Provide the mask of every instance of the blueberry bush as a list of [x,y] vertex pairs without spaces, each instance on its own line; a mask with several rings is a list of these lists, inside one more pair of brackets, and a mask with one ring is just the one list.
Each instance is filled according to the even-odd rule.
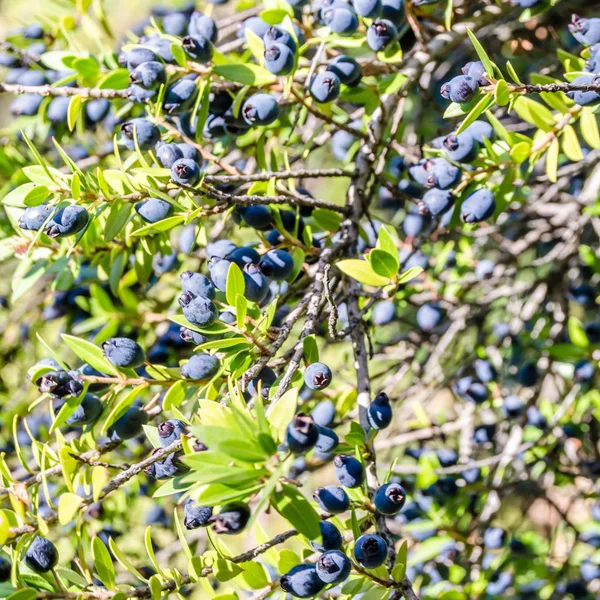
[[300,597],[427,600],[599,598],[600,594],[600,396],[597,372],[600,355],[600,13],[593,4],[562,0],[211,0],[204,3],[162,2],[137,23],[126,22],[127,7],[101,0],[49,0],[10,30],[0,45],[0,93],[11,116],[0,137],[0,344],[0,596],[12,600],[157,600],[169,596],[230,600]]

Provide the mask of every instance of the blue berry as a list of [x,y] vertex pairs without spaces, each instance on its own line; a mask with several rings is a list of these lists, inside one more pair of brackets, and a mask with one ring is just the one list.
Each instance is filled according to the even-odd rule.
[[378,18],[382,11],[382,4],[381,0],[353,0],[353,5],[354,9],[359,16],[373,19]]
[[83,390],[83,384],[78,371],[68,371],[58,370],[45,373],[35,381],[38,388],[41,393],[47,393],[56,398],[64,398],[70,396],[79,396]]
[[485,86],[491,84],[488,80],[484,75],[485,71],[485,67],[481,61],[473,61],[469,62],[461,69],[463,74],[468,76],[475,80],[481,86]]
[[149,100],[156,96],[157,92],[154,90],[147,90],[137,85],[133,84],[128,87],[128,99],[132,102],[136,103],[145,104]]
[[287,573],[280,578],[280,585],[283,590],[293,596],[300,598],[310,598],[319,594],[326,584],[318,577],[315,566],[311,564],[300,564],[295,566]]
[[491,140],[493,137],[494,131],[492,127],[489,123],[483,121],[477,120],[467,127],[463,133],[470,135],[477,143],[483,144],[485,139]]
[[197,353],[192,356],[187,363],[183,364],[180,370],[182,377],[186,379],[201,380],[209,379],[217,373],[220,367],[219,361],[217,357],[206,353]]
[[460,207],[460,215],[463,222],[470,224],[482,222],[490,218],[494,213],[496,209],[496,204],[494,196],[491,191],[486,188],[482,188],[469,195],[464,201]]
[[504,529],[497,527],[493,527],[486,530],[483,537],[484,547],[488,549],[498,549],[502,547],[506,541],[506,532]]
[[189,23],[188,33],[193,36],[201,36],[211,41],[213,44],[217,42],[218,36],[218,26],[213,18],[198,11],[195,11],[191,16]]
[[433,331],[441,321],[442,317],[442,311],[436,304],[425,304],[419,308],[416,316],[419,327],[424,331],[428,333]]
[[399,513],[402,509],[406,501],[406,493],[403,487],[397,483],[390,482],[379,487],[374,495],[374,503],[377,511],[384,515],[391,516]]
[[479,85],[477,81],[471,77],[464,75],[459,75],[442,85],[440,92],[443,98],[449,99],[453,102],[461,104],[467,102],[476,95],[479,89]]
[[318,403],[312,410],[311,414],[316,424],[322,427],[330,427],[335,419],[336,410],[334,403],[330,400],[325,400]]
[[10,560],[4,556],[0,556],[0,582],[5,582],[9,580],[11,575],[12,568],[12,564]]
[[53,569],[58,563],[59,556],[56,548],[53,543],[47,539],[40,536],[36,536],[27,549],[25,556],[25,564],[33,571],[40,574],[45,573]]
[[185,434],[187,427],[186,423],[177,419],[173,419],[160,423],[157,428],[158,429],[159,441],[162,447],[165,448],[172,444],[180,439],[182,434]]
[[[567,96],[577,104],[581,106],[594,106],[600,103],[600,94],[596,91],[582,91],[578,90],[576,91],[571,91],[567,92]],[[576,78],[572,83],[576,85],[581,85],[598,84],[600,80],[598,76],[593,74],[585,74]]]
[[213,256],[209,261],[209,272],[214,285],[219,291],[225,292],[228,272],[231,261],[221,258],[217,256]]
[[342,7],[335,7],[333,6],[322,11],[322,17],[324,24],[328,26],[332,32],[341,36],[350,36],[357,31],[359,24],[358,18],[355,12],[351,9],[349,5]]
[[171,180],[176,183],[187,186],[193,186],[197,184],[200,178],[200,169],[197,163],[190,159],[182,158],[174,162],[171,168]]
[[151,90],[155,90],[166,82],[166,73],[163,63],[156,61],[150,61],[141,64],[130,73],[130,79],[131,83],[139,86],[145,89]]
[[263,255],[258,263],[265,276],[275,281],[282,281],[288,278],[292,273],[294,269],[294,262],[290,253],[282,249],[273,249]]
[[183,158],[183,153],[177,144],[158,143],[156,151],[156,156],[162,167],[170,169],[176,160]]
[[289,450],[296,455],[304,454],[313,448],[317,442],[319,434],[319,428],[314,422],[311,416],[299,412],[288,426],[286,434],[286,440]]
[[145,354],[141,346],[132,339],[121,337],[107,339],[102,345],[102,349],[104,354],[111,364],[117,367],[126,368],[136,368],[142,365],[145,360]]
[[134,136],[136,137],[140,150],[144,151],[152,149],[160,139],[160,133],[158,127],[146,119],[140,118],[135,118],[121,125],[122,138],[126,147],[130,150],[135,150]]
[[66,97],[55,97],[49,103],[46,111],[46,115],[49,121],[54,124],[65,123],[67,122],[68,109],[71,99]]
[[75,235],[85,227],[89,220],[89,214],[82,206],[74,205],[68,205],[57,210],[52,216],[50,220],[46,223],[44,231],[50,238],[65,237]]
[[354,549],[354,555],[356,560],[363,568],[370,569],[374,569],[384,564],[387,556],[387,545],[381,536],[374,534],[365,534],[357,538]]
[[189,531],[201,527],[209,526],[213,511],[212,507],[202,506],[197,505],[191,498],[188,498],[185,503],[184,508],[184,525]]
[[243,274],[245,286],[244,296],[251,302],[260,303],[267,295],[269,291],[269,282],[260,268],[257,265],[249,264],[243,268]]
[[493,261],[485,259],[478,261],[475,267],[474,273],[478,280],[483,280],[491,278],[493,274],[496,265]]
[[231,261],[235,263],[242,269],[246,264],[258,264],[260,260],[260,255],[254,248],[245,246],[234,249],[234,251],[229,254],[227,258]]
[[103,404],[96,395],[90,393],[86,393],[81,403],[70,417],[66,420],[66,424],[70,426],[77,427],[93,423],[96,421],[102,412],[103,408]]
[[98,99],[92,99],[85,103],[85,111],[86,123],[91,124],[98,123],[106,118],[110,111],[110,102],[106,99],[100,98]]
[[143,425],[148,422],[148,414],[137,406],[132,406],[109,428],[108,433],[112,440],[125,440],[134,438],[141,434],[143,430]]
[[271,228],[272,224],[272,216],[270,208],[266,205],[253,205],[245,207],[241,207],[240,212],[245,223],[251,227],[261,231],[265,231]]
[[195,82],[189,79],[183,78],[169,86],[164,97],[163,105],[165,110],[168,114],[179,114],[188,111],[194,103],[196,98],[197,88]]
[[474,365],[475,373],[481,382],[488,383],[494,380],[497,376],[496,371],[490,361],[483,359],[476,359]]
[[258,393],[259,382],[260,384],[262,396],[264,400],[268,399],[269,390],[274,384],[277,378],[276,374],[270,367],[266,366],[261,369],[259,374],[248,383],[247,392],[252,396]]
[[329,550],[324,553],[317,559],[316,566],[316,572],[318,577],[326,584],[338,584],[346,580],[350,574],[351,568],[351,563],[347,556],[339,550]]
[[[150,478],[158,480],[171,478],[186,471],[186,467],[181,463],[177,454],[175,453],[171,453],[164,458],[150,465],[144,469],[144,473]],[[152,453],[153,454],[157,453],[160,449],[154,449]]]
[[186,32],[188,25],[188,19],[185,14],[178,12],[174,12],[167,15],[163,18],[162,26],[163,30],[166,34],[181,37]]
[[412,237],[418,235],[422,231],[424,227],[427,222],[428,217],[427,215],[423,215],[417,212],[408,212],[402,222],[402,227],[404,232],[407,236]]
[[528,407],[526,412],[527,418],[527,424],[540,429],[545,429],[547,424],[547,420],[542,414],[537,407],[533,406]]
[[185,327],[180,327],[180,337],[184,342],[191,343],[198,345],[206,342],[208,338],[202,334],[191,330]]
[[186,159],[190,159],[199,164],[201,163],[202,158],[198,149],[190,144],[186,143],[177,144],[177,146],[181,152],[182,156],[181,157]]
[[269,28],[269,24],[265,22],[262,18],[258,16],[254,16],[247,19],[242,23],[237,33],[238,37],[246,37],[246,31],[248,30],[257,35],[258,37],[263,38]]
[[405,4],[404,0],[382,0],[382,18],[390,21],[398,28],[402,25],[405,19]]
[[[78,370],[80,374],[84,376],[107,377],[107,375],[98,371],[94,369],[88,364],[83,364]],[[94,393],[104,392],[110,388],[110,383],[91,383],[88,388],[88,391]]]
[[308,366],[304,375],[304,383],[311,389],[316,390],[320,390],[324,389],[330,385],[332,378],[332,373],[330,368],[325,363],[317,362]]
[[56,207],[45,204],[42,205],[27,207],[20,217],[19,216],[18,224],[21,229],[36,231],[40,229],[46,221],[52,214]]
[[478,156],[479,146],[470,134],[464,132],[457,135],[451,134],[444,138],[443,145],[449,159],[459,162],[471,162]]
[[478,403],[484,402],[488,396],[488,392],[486,386],[481,383],[474,381],[472,377],[463,377],[458,380],[453,388],[457,395],[467,401]]
[[218,313],[217,308],[210,298],[203,296],[196,295],[190,291],[184,290],[178,300],[181,307],[182,307],[185,318],[191,323],[199,327],[206,327],[210,325],[217,319]]
[[532,387],[536,385],[538,381],[538,372],[535,363],[529,362],[523,365],[519,371],[519,382],[522,386],[527,387]]
[[322,455],[326,455],[332,452],[336,448],[339,443],[339,439],[337,435],[333,430],[323,426],[318,426],[318,438],[314,448]]
[[247,504],[240,502],[232,502],[221,507],[219,514],[215,516],[211,517],[214,531],[219,534],[223,534],[234,535],[239,533],[244,529],[250,518],[250,510]]
[[572,22],[568,25],[569,30],[578,42],[587,46],[591,46],[600,42],[600,18],[587,18],[572,14]]
[[319,544],[311,540],[309,542],[313,549],[320,552],[324,552],[330,550],[338,550],[342,547],[343,539],[341,534],[337,527],[328,521],[321,520],[319,524],[323,543]]
[[210,259],[214,257],[217,258],[223,259],[227,258],[229,254],[233,252],[237,247],[234,243],[229,240],[224,239],[211,243],[209,243],[206,248],[206,256]]
[[312,496],[321,509],[332,514],[339,514],[348,510],[350,506],[350,500],[347,494],[343,488],[338,486],[329,485],[329,486],[317,488]]
[[136,212],[148,223],[155,223],[170,216],[173,211],[172,205],[167,201],[157,198],[150,198],[136,204],[135,207]]
[[372,320],[374,325],[385,325],[393,321],[396,316],[396,309],[393,301],[381,301],[374,305],[372,313]]
[[503,410],[507,417],[514,418],[518,417],[524,412],[525,408],[525,403],[518,396],[514,395],[509,395],[504,399]]
[[136,47],[127,52],[124,57],[123,66],[126,65],[129,71],[133,71],[140,65],[147,62],[153,62],[157,61],[157,55],[153,51],[148,48],[143,47]]
[[435,217],[445,213],[454,203],[454,199],[450,191],[436,188],[432,188],[427,191],[419,202],[418,206],[421,213],[426,215],[429,214]]
[[361,462],[353,456],[343,455],[337,455],[333,460],[335,475],[342,486],[349,488],[353,488],[361,486],[364,480],[365,474],[364,468]]
[[245,101],[241,110],[241,114],[245,121],[250,125],[266,126],[276,121],[279,116],[279,106],[275,98],[269,94],[259,93],[252,96]]
[[25,86],[39,86],[43,85],[47,83],[47,79],[45,73],[41,71],[31,70],[22,70],[14,82]]
[[171,49],[171,41],[165,38],[156,37],[150,39],[145,42],[145,45],[151,50],[160,58],[165,62],[171,64],[176,62]]
[[325,71],[316,75],[313,79],[310,85],[310,94],[315,101],[319,103],[325,103],[333,101],[339,96],[340,88],[340,81],[338,77],[334,72],[329,71]]
[[377,52],[384,50],[389,45],[398,39],[398,32],[393,22],[387,19],[378,19],[368,28],[366,36],[368,46],[374,51]]
[[214,46],[209,39],[201,35],[187,35],[182,40],[182,46],[186,53],[192,58],[202,64],[208,64],[212,58],[214,51]]
[[276,75],[286,75],[290,73],[294,66],[294,52],[286,45],[279,43],[274,43],[268,46],[267,46],[264,52],[264,67],[270,72]]
[[589,382],[593,380],[596,370],[594,366],[591,362],[584,360],[580,360],[575,364],[574,373],[574,380],[580,383]]
[[380,392],[376,397],[369,405],[367,409],[367,419],[371,427],[376,430],[386,429],[390,425],[392,418],[392,410],[389,399],[386,393]]
[[208,277],[199,273],[195,273],[191,271],[186,271],[180,274],[180,279],[182,286],[182,290],[185,291],[190,292],[196,296],[199,296],[207,298],[214,299],[216,294],[215,287]]
[[354,86],[360,83],[362,76],[362,69],[358,62],[350,56],[340,55],[330,61],[327,66],[327,71],[335,73],[341,83],[348,86]]
[[263,37],[265,47],[271,46],[273,44],[281,44],[287,46],[291,51],[293,55],[296,51],[297,45],[291,34],[283,28],[274,25],[268,28]]

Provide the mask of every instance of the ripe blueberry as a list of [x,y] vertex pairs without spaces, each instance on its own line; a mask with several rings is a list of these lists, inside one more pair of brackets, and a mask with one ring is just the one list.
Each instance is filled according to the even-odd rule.
[[386,429],[390,425],[392,418],[392,410],[389,398],[387,394],[381,391],[369,405],[367,409],[367,419],[371,427],[376,430]]
[[310,598],[319,594],[325,585],[325,584],[317,575],[316,567],[311,564],[300,564],[295,566],[287,573],[280,578],[280,585],[282,589],[293,596],[300,598]]
[[335,449],[339,443],[339,439],[336,433],[328,427],[318,426],[318,437],[315,448],[321,456],[327,455]]
[[337,527],[328,521],[319,521],[319,523],[322,539],[322,543],[320,544],[310,540],[310,544],[315,551],[324,552],[330,550],[338,550],[342,547],[343,541],[342,535]]
[[184,506],[184,526],[189,530],[196,529],[200,527],[207,527],[210,523],[210,519],[212,516],[213,511],[212,507],[203,506],[199,506],[190,498],[188,498]]
[[325,363],[317,362],[308,366],[304,375],[304,383],[311,389],[316,390],[320,390],[324,389],[330,385],[332,378],[332,373],[330,368]]
[[187,427],[186,423],[177,419],[172,419],[167,421],[163,422],[158,425],[158,429],[159,441],[162,447],[165,448],[181,438],[181,434],[185,434]]
[[400,484],[396,483],[388,483],[379,487],[375,493],[374,498],[375,507],[379,513],[386,515],[394,515],[401,511],[406,501],[406,492]]
[[476,80],[469,76],[464,75],[460,75],[455,77],[448,82],[443,84],[440,90],[442,97],[456,103],[462,104],[468,101],[475,96],[479,89],[479,85]]
[[190,159],[182,158],[174,162],[171,168],[171,180],[176,183],[187,186],[193,186],[197,184],[200,178],[200,168],[196,162]]
[[44,374],[39,378],[35,382],[38,388],[41,393],[47,393],[56,398],[64,398],[70,396],[79,396],[83,390],[83,384],[78,371],[66,371],[60,370],[58,371],[51,371]]
[[187,35],[182,40],[182,46],[186,53],[195,60],[202,64],[208,63],[212,58],[214,50],[214,46],[209,39],[201,35]]
[[81,403],[70,417],[66,420],[66,424],[70,426],[77,427],[93,423],[96,421],[102,412],[103,408],[103,404],[96,395],[90,393],[86,393],[83,398]]
[[148,414],[137,406],[131,406],[108,430],[109,437],[113,440],[126,440],[136,437],[142,433],[144,424],[148,423]]
[[355,12],[351,8],[347,3],[345,6],[332,6],[323,10],[321,14],[324,24],[328,26],[332,32],[341,36],[351,36],[357,31],[359,24],[358,18]]
[[258,265],[248,264],[243,269],[243,274],[245,285],[244,297],[251,302],[259,303],[266,298],[269,291],[269,282]]
[[286,279],[291,275],[294,268],[294,262],[290,253],[282,249],[272,249],[262,256],[258,264],[265,276],[276,281],[281,281]]
[[131,339],[122,337],[108,339],[102,345],[102,349],[107,359],[116,367],[129,368],[136,368],[142,365],[145,360],[145,353],[141,346]]
[[368,28],[366,36],[367,43],[374,52],[379,52],[398,39],[398,31],[392,21],[387,19],[378,19]]
[[315,423],[321,427],[330,427],[334,420],[336,411],[334,403],[330,400],[325,400],[318,403],[313,409],[311,413]]
[[354,549],[354,555],[356,560],[363,568],[370,569],[374,569],[380,566],[385,562],[387,555],[387,544],[381,536],[374,534],[365,534],[357,538]]
[[45,225],[44,231],[50,238],[63,237],[67,237],[76,234],[86,226],[89,220],[89,215],[86,209],[81,206],[75,205],[69,205],[58,209],[53,214],[51,218]]
[[472,193],[465,199],[460,208],[460,215],[463,222],[471,224],[485,221],[493,215],[496,209],[496,204],[494,196],[491,191],[486,188],[482,188]]
[[217,357],[206,353],[199,353],[193,355],[188,362],[182,365],[180,371],[183,378],[197,380],[204,380],[209,378],[216,374],[220,367],[220,363]]
[[172,205],[168,202],[159,198],[150,198],[135,204],[135,210],[147,223],[155,223],[164,219],[171,215],[173,211]]
[[31,570],[37,573],[45,573],[53,569],[58,563],[58,552],[54,544],[47,539],[40,536],[36,536],[31,543],[28,548],[25,555],[25,563]]
[[141,64],[130,73],[130,79],[131,83],[148,90],[155,90],[163,84],[166,83],[166,73],[163,63],[156,61],[150,61]]
[[222,506],[219,514],[210,518],[210,522],[213,523],[213,528],[216,533],[235,535],[241,532],[245,527],[250,517],[250,510],[247,504],[240,502],[233,502]]
[[267,46],[264,52],[264,67],[270,72],[276,75],[286,75],[290,73],[294,66],[294,53],[288,46],[281,43],[274,43],[268,46]]
[[351,570],[351,562],[345,554],[339,550],[329,550],[320,556],[316,563],[316,571],[320,580],[327,584],[338,584],[347,579]]
[[186,271],[180,274],[180,279],[183,291],[190,292],[196,296],[205,297],[205,298],[214,299],[216,294],[215,287],[211,280],[204,275],[199,273],[195,273],[191,271]]
[[291,452],[295,454],[304,454],[314,447],[317,442],[319,434],[319,427],[314,422],[311,416],[299,412],[288,426],[286,436],[287,445]]
[[18,224],[21,229],[37,231],[41,228],[46,221],[52,214],[56,207],[45,204],[42,205],[27,207],[19,218]]
[[313,497],[322,510],[334,514],[339,514],[348,510],[350,506],[350,500],[347,494],[343,488],[338,486],[329,485],[324,487],[320,487],[315,490]]
[[339,96],[340,88],[340,81],[337,75],[331,71],[325,71],[316,75],[313,79],[310,85],[310,93],[314,100],[319,103],[325,103],[333,101]]
[[276,121],[279,115],[279,106],[276,99],[269,94],[259,93],[252,96],[245,101],[242,107],[241,112],[242,116],[246,122],[250,125],[266,126]]
[[338,455],[333,459],[334,470],[336,477],[342,486],[349,488],[359,487],[363,483],[365,475],[364,467],[360,461],[353,456],[343,455]]
[[358,62],[350,56],[340,55],[330,61],[327,66],[327,71],[332,72],[338,76],[340,82],[349,86],[354,86],[361,82],[362,75],[362,69]]
[[166,92],[163,103],[164,109],[168,114],[179,114],[188,111],[194,103],[196,98],[197,88],[195,82],[191,80],[183,78],[169,86]]
[[433,331],[440,322],[442,318],[442,310],[435,304],[424,304],[419,309],[416,316],[417,322],[422,331],[429,333]]
[[130,150],[135,150],[135,144],[134,139],[136,138],[141,151],[152,149],[160,139],[160,133],[158,127],[146,119],[140,118],[135,118],[121,125],[121,132],[123,141],[126,147]]

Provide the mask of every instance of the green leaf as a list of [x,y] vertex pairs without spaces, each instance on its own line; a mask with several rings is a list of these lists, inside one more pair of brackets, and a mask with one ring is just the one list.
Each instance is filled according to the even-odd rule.
[[76,494],[70,493],[63,493],[60,497],[58,507],[58,520],[61,525],[65,525],[71,522],[77,513],[83,501],[82,497]]
[[181,380],[172,385],[168,390],[165,395],[163,399],[163,410],[170,410],[174,407],[178,407],[182,403],[185,398],[185,396],[187,385],[185,381]]
[[[262,38],[257,35],[252,31],[248,27],[244,31],[244,35],[250,51],[260,66],[264,68],[264,52],[265,48],[264,43]],[[263,16],[263,20],[267,21]]]
[[73,96],[71,99],[68,107],[67,122],[69,130],[72,131],[75,129],[76,123],[81,111],[82,102],[82,98],[79,96]]
[[187,64],[187,58],[184,50],[181,44],[176,42],[170,44],[170,49],[177,64],[181,67],[185,67]]
[[75,201],[79,200],[81,192],[81,179],[78,173],[74,173],[71,182],[71,193]]
[[226,295],[227,303],[231,306],[235,306],[237,294],[244,295],[245,287],[245,283],[243,273],[237,264],[232,261],[228,269],[226,284]]
[[37,593],[35,589],[29,588],[25,588],[16,591],[8,596],[7,600],[33,600],[37,597]]
[[348,259],[339,262],[336,264],[337,268],[345,274],[358,281],[367,285],[381,287],[390,283],[390,279],[377,274],[373,269],[370,263],[364,260],[356,259]]
[[248,303],[246,299],[243,294],[237,293],[235,299],[236,317],[237,327],[243,330],[245,326],[245,319],[246,319]]
[[402,273],[400,275],[397,280],[397,283],[400,284],[407,282],[411,280],[419,275],[423,272],[423,268],[416,266],[410,268]]
[[559,143],[557,139],[554,139],[550,145],[547,153],[546,160],[546,171],[549,181],[553,183],[557,182],[557,175],[559,152]]
[[447,31],[450,31],[452,26],[453,6],[453,0],[447,0],[446,7],[444,13],[444,24]]
[[24,201],[30,192],[36,188],[36,183],[26,183],[19,186],[6,195],[3,199],[3,203],[8,206],[18,207],[21,208],[25,206]]
[[301,533],[310,539],[317,539],[321,534],[319,525],[320,521],[319,517],[315,510],[306,498],[296,487],[285,484],[281,484],[282,492],[275,492],[272,496],[272,504],[276,511]]
[[386,278],[390,278],[397,274],[399,265],[398,252],[396,251],[394,255],[392,255],[383,250],[375,248],[367,254],[367,258],[374,272],[378,275]]
[[513,146],[510,151],[510,156],[514,162],[518,164],[522,163],[529,158],[531,151],[531,145],[526,142],[519,142]]
[[438,476],[435,472],[435,470],[441,467],[438,457],[433,453],[423,453],[418,460],[419,471],[416,478],[416,487],[419,489],[425,489],[434,484],[438,480]]
[[297,406],[298,388],[291,388],[283,394],[281,398],[276,403],[271,405],[267,415],[273,436],[277,441],[284,441],[287,427],[295,415]]
[[355,541],[360,537],[361,533],[360,527],[356,513],[355,509],[353,508],[352,507],[351,514],[351,525],[353,536]]
[[186,218],[185,215],[175,215],[161,220],[155,223],[150,223],[131,233],[132,236],[143,236],[162,232],[170,230],[184,222]]
[[494,77],[494,70],[491,62],[486,52],[478,40],[473,32],[467,27],[467,33],[470,39],[479,58],[483,64],[485,71],[489,76]]
[[516,84],[521,85],[522,85],[522,83],[510,61],[507,61],[506,66],[507,71],[509,75]]
[[[384,251],[393,256],[398,256],[398,250],[392,228],[386,225],[381,225],[378,235],[377,243],[375,247]],[[398,268],[397,266],[396,272]]]
[[[124,553],[120,550],[115,542],[112,537],[109,537],[109,545],[110,549],[117,560],[127,571],[143,582],[147,584],[147,579],[138,571]],[[116,596],[112,599],[115,600]]]
[[453,541],[450,536],[442,536],[430,538],[419,544],[415,549],[411,550],[411,555],[410,564],[412,565],[431,560],[437,556],[445,545]]
[[515,111],[520,118],[537,127],[543,131],[548,132],[554,128],[555,122],[552,114],[547,107],[529,98],[520,95],[515,101],[513,106]]
[[266,461],[267,455],[255,439],[242,439],[239,433],[231,430],[220,427],[200,426],[193,427],[193,433],[209,447],[240,461],[252,463],[260,463]]
[[76,355],[93,368],[103,373],[109,373],[116,374],[116,371],[112,364],[105,358],[101,349],[93,344],[80,338],[66,334],[62,334],[62,338],[65,343]]
[[111,72],[106,75],[98,82],[97,87],[101,89],[109,89],[120,90],[128,88],[130,84],[129,73],[128,69],[122,68]]
[[226,64],[213,66],[213,72],[227,80],[258,87],[271,84],[276,82],[277,78],[264,68],[256,65],[248,64]]
[[47,187],[41,185],[34,187],[28,191],[23,201],[26,206],[36,206],[44,203],[49,195],[49,191]]
[[305,360],[310,364],[319,361],[319,352],[318,348],[314,334],[306,336],[303,340],[303,352]]
[[342,215],[336,212],[327,209],[315,208],[311,214],[312,217],[319,226],[328,231],[334,232],[338,230],[342,221]]
[[478,101],[458,128],[457,133],[461,133],[468,127],[478,119],[480,115],[487,111],[494,103],[494,95],[487,93],[489,94],[483,94]]
[[589,341],[585,332],[583,326],[581,322],[577,317],[571,316],[568,321],[568,328],[569,336],[571,340],[574,345],[581,348],[585,348],[589,346]]
[[391,574],[394,581],[398,582],[402,582],[404,578],[406,573],[407,563],[407,556],[408,548],[407,543],[405,540],[401,545],[397,553],[396,558],[396,564],[393,569]]
[[579,122],[581,134],[583,138],[589,146],[595,149],[600,149],[600,134],[597,121],[597,117],[594,113],[593,110],[588,107],[583,108]]
[[506,80],[500,79],[496,85],[495,92],[495,98],[497,105],[504,106],[508,104],[510,100],[510,94]]
[[577,162],[583,160],[583,153],[576,133],[573,127],[568,125],[563,128],[562,143],[562,147],[565,154],[570,161]]
[[92,540],[92,553],[95,569],[99,579],[107,588],[111,590],[115,588],[115,573],[111,557],[109,552],[103,541],[99,538],[95,536]]

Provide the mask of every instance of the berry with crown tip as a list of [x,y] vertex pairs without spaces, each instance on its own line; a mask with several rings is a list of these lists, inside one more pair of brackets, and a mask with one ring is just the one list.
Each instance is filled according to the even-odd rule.
[[479,89],[479,85],[476,80],[469,76],[464,75],[460,75],[455,77],[441,86],[440,92],[443,98],[451,100],[453,102],[460,104],[467,102],[475,96]]
[[406,501],[406,493],[403,487],[397,483],[391,482],[380,486],[374,494],[374,503],[377,511],[384,515],[389,516],[399,513],[402,509]]
[[221,507],[220,511],[218,515],[213,515],[209,520],[213,524],[213,528],[216,533],[232,535],[238,534],[244,529],[250,518],[250,509],[247,504],[240,502],[232,502]]
[[24,560],[27,566],[36,573],[41,574],[52,570],[58,563],[59,556],[56,546],[49,540],[40,536],[36,536],[27,549]]
[[370,569],[374,569],[384,564],[387,557],[387,545],[383,538],[376,534],[364,534],[357,539],[354,548],[354,555],[356,560],[363,568]]
[[141,64],[130,73],[130,79],[131,83],[148,90],[155,90],[163,84],[166,83],[166,73],[163,63],[156,61],[150,61]]
[[330,427],[334,421],[336,413],[335,404],[330,400],[323,400],[316,405],[311,412],[311,414],[316,424],[322,427]]
[[442,318],[442,310],[435,304],[424,304],[419,309],[416,316],[417,322],[422,331],[429,333],[433,331],[440,322]]
[[350,574],[351,568],[351,563],[347,556],[339,550],[329,550],[324,553],[318,558],[315,566],[318,577],[326,584],[338,584],[346,580]]
[[360,83],[362,76],[362,69],[359,63],[351,57],[343,55],[339,55],[331,60],[327,65],[326,70],[335,73],[341,83],[348,86],[354,86]]
[[170,420],[160,423],[157,428],[158,429],[159,441],[162,447],[165,448],[181,438],[182,435],[186,433],[187,425],[185,422],[178,419],[170,419]]
[[270,124],[278,119],[280,110],[276,99],[271,95],[263,93],[257,93],[245,100],[241,110],[241,115],[248,124],[254,126],[265,126]]
[[568,29],[578,42],[587,46],[592,46],[595,44],[600,43],[600,18],[586,18],[573,14],[572,16],[571,23],[568,25]]
[[288,47],[295,54],[297,47],[297,45],[294,39],[290,33],[281,27],[274,25],[267,29],[263,37],[263,40],[266,47],[276,44],[281,44]]
[[333,461],[335,475],[342,486],[349,488],[355,488],[361,486],[365,477],[365,472],[364,467],[358,459],[352,456],[346,455],[337,455]]
[[344,489],[339,486],[330,485],[317,488],[312,497],[322,510],[332,514],[340,514],[348,510],[350,506],[350,499]]
[[452,134],[445,137],[442,143],[448,157],[452,160],[459,162],[471,162],[477,157],[479,149],[479,145],[470,134],[464,132],[458,135]]
[[398,39],[398,31],[393,22],[387,19],[378,19],[371,24],[367,31],[366,37],[368,46],[374,51],[378,52],[383,50]]
[[294,66],[294,52],[286,45],[279,43],[274,43],[265,47],[264,56],[264,67],[270,72],[275,75],[286,75],[290,73]]
[[367,419],[371,427],[376,430],[386,429],[390,425],[392,418],[392,410],[389,398],[385,392],[380,392],[376,397],[369,405],[367,409]]
[[282,281],[288,278],[292,273],[294,269],[294,262],[290,253],[285,250],[276,248],[269,251],[262,256],[258,264],[265,276],[274,281]]
[[210,521],[213,511],[212,507],[206,506],[199,506],[189,497],[184,504],[184,525],[186,529],[191,530],[210,525]]
[[182,158],[174,162],[171,168],[171,180],[176,183],[186,186],[193,186],[197,184],[200,178],[200,168],[196,162],[190,159]]
[[322,390],[329,386],[332,380],[332,373],[330,368],[325,364],[321,362],[316,362],[308,366],[304,375],[304,382],[310,389],[317,390]]
[[126,440],[139,436],[143,431],[143,427],[148,421],[148,414],[139,407],[134,405],[129,408],[108,430],[109,437],[113,440]]
[[185,327],[180,327],[180,337],[184,342],[191,343],[198,345],[203,343],[207,341],[207,337],[200,333]]
[[130,101],[136,103],[145,104],[149,100],[156,96],[157,92],[154,90],[146,90],[143,88],[132,83],[127,90],[127,96]]
[[26,208],[19,218],[18,224],[21,229],[27,230],[38,231],[43,225],[49,217],[53,214],[55,207],[47,204],[42,204],[37,206],[31,206]]
[[103,409],[103,405],[99,398],[94,394],[90,393],[86,393],[83,398],[81,403],[68,419],[66,420],[66,424],[73,427],[79,427],[96,422]]
[[247,392],[253,397],[258,391],[259,383],[262,391],[262,396],[264,400],[268,399],[269,394],[269,390],[274,384],[277,378],[276,374],[270,367],[266,366],[261,369],[258,375],[249,382],[247,388]]
[[180,274],[180,279],[183,291],[190,292],[196,296],[214,299],[216,294],[215,286],[209,278],[202,274],[190,271],[186,271]]
[[117,337],[106,340],[102,345],[102,349],[104,354],[111,364],[117,367],[126,368],[136,368],[142,365],[145,360],[145,353],[141,346],[133,340],[123,337]]
[[308,541],[313,549],[319,552],[324,552],[330,550],[339,550],[343,544],[343,538],[338,528],[329,521],[320,520],[319,524],[322,540],[320,544],[311,540]]
[[[176,453],[171,453],[164,458],[149,465],[144,469],[144,473],[150,478],[158,480],[172,478],[187,471],[187,469],[181,462]],[[152,456],[161,450],[157,448],[152,451]]]
[[189,35],[182,38],[182,46],[185,52],[193,59],[201,64],[206,64],[211,61],[214,51],[214,47],[209,38],[199,35]]
[[47,372],[37,379],[35,383],[38,387],[40,393],[47,393],[56,398],[64,398],[70,396],[79,396],[83,390],[83,383],[78,371],[69,371],[60,370]]
[[314,447],[317,442],[319,434],[319,426],[316,425],[312,417],[303,413],[298,413],[290,423],[287,428],[286,435],[286,440],[289,450],[296,455],[305,454]]
[[300,598],[310,598],[319,594],[325,585],[325,584],[317,575],[316,567],[311,564],[298,564],[280,578],[280,585],[283,590],[293,596]]
[[333,101],[339,96],[340,88],[340,81],[337,75],[331,71],[325,71],[316,75],[311,82],[309,90],[312,97],[317,103],[325,103]]
[[150,150],[157,144],[160,139],[160,132],[157,126],[146,119],[142,118],[136,118],[121,124],[121,128],[122,139],[126,147],[131,151],[135,150],[135,143],[134,139],[137,138],[138,145],[141,151]]
[[207,379],[215,375],[218,371],[220,367],[219,359],[216,356],[205,353],[197,353],[192,356],[187,363],[183,364],[180,369],[181,375],[184,379],[203,380]]
[[44,227],[44,233],[52,238],[65,237],[74,235],[81,231],[87,224],[89,220],[89,214],[84,207],[77,205],[69,205],[57,209]]
[[470,224],[478,223],[489,219],[494,213],[496,209],[496,202],[493,193],[486,188],[482,188],[469,195],[464,201],[460,207],[460,215],[463,222]]
[[143,220],[149,223],[155,223],[164,219],[171,215],[173,211],[173,208],[171,204],[163,199],[150,197],[150,198],[142,201],[135,204],[135,211],[141,216]]

